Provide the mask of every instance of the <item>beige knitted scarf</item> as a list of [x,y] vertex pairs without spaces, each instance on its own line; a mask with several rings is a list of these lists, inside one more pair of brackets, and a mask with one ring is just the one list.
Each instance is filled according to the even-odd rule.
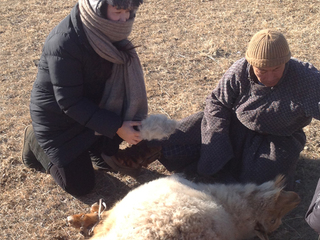
[[125,44],[131,44],[128,46],[132,46],[131,42],[127,39],[131,32],[134,19],[130,19],[125,22],[117,22],[108,20],[97,15],[92,9],[88,0],[79,0],[80,15],[86,35],[95,52],[105,59],[113,63],[112,73],[110,78],[106,82],[102,99],[100,103],[100,107],[116,113],[125,121],[134,120],[141,120],[147,117],[148,109],[145,85],[142,68],[136,51],[132,49],[132,57],[130,61],[126,61],[126,54],[118,50],[112,43],[117,41],[121,41]]

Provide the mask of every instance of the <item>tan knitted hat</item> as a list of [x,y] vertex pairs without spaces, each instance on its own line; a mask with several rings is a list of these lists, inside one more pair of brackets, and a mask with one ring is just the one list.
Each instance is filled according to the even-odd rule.
[[253,36],[248,46],[246,53],[246,60],[253,66],[261,68],[266,67],[272,67],[280,65],[289,61],[291,57],[291,53],[287,42],[285,38],[281,33],[274,30],[266,29],[258,32]]

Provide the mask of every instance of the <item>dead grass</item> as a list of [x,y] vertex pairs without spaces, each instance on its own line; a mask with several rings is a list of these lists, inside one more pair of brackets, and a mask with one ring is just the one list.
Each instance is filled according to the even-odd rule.
[[[192,0],[145,0],[137,16],[132,37],[137,45],[142,45],[138,50],[145,74],[150,108],[151,113],[164,113],[175,119],[180,119],[203,109],[205,97],[214,87],[221,76],[233,62],[244,56],[247,44],[253,34],[262,28],[271,27],[282,31],[288,39],[294,57],[312,62],[316,67],[320,67],[319,57],[320,43],[320,5],[318,0],[258,0],[254,1],[244,0]],[[20,161],[20,152],[23,128],[30,123],[29,110],[29,96],[37,71],[34,63],[39,59],[43,43],[50,30],[68,14],[76,1],[58,0],[14,0],[0,0],[0,92],[0,179],[1,192],[0,199],[0,225],[1,239],[82,239],[81,235],[67,226],[66,219],[68,215],[88,210],[90,205],[102,197],[111,205],[126,194],[131,188],[164,174],[169,174],[160,164],[154,163],[137,180],[117,174],[97,172],[97,186],[91,195],[77,199],[67,194],[54,184],[50,176],[25,168]],[[271,236],[272,240],[278,239],[307,240],[316,239],[316,235],[304,221],[304,216],[312,197],[320,171],[319,158],[320,146],[319,123],[314,121],[306,129],[308,141],[301,158],[296,176],[296,190],[302,198],[300,206],[285,218],[283,224],[277,232]]]

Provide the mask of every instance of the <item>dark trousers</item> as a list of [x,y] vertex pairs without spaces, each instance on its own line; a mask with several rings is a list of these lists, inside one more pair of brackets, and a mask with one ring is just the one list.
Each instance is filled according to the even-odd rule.
[[169,137],[168,139],[164,140],[154,140],[149,143],[151,146],[162,145],[162,155],[159,161],[170,171],[180,172],[197,173],[197,164],[200,156],[201,140],[201,123],[203,116],[203,112],[199,112],[180,120],[176,132]]
[[[297,131],[291,136],[277,136],[257,133],[245,127],[234,115],[231,121],[229,135],[233,150],[233,158],[228,160],[222,169],[212,175],[217,180],[223,182],[242,182],[240,183],[254,182],[260,184],[266,181],[272,180],[279,174],[285,175],[287,179],[287,189],[292,189],[294,184],[294,174],[299,155],[303,149],[306,139],[303,130]],[[201,122],[203,117],[203,113],[199,112],[183,119],[179,123],[177,131],[166,140],[154,142],[154,144],[162,144],[162,155],[160,162],[170,171],[177,171],[196,172],[200,164],[204,164],[199,162],[202,153],[201,134]],[[218,146],[223,147],[224,142],[212,142],[210,147],[214,149]],[[212,158],[208,164],[217,165],[216,162],[215,154],[212,154]]]
[[88,151],[82,152],[82,154],[65,166],[60,168],[53,164],[49,170],[51,175],[57,184],[64,190],[69,193],[73,195],[79,196],[84,195],[90,192],[94,188],[95,182],[95,177],[94,170],[92,164],[90,155]]
[[97,138],[99,139],[88,149],[78,156],[68,164],[62,167],[59,167],[51,162],[49,157],[40,146],[34,136],[34,132],[30,136],[30,148],[38,162],[40,163],[46,172],[50,174],[58,185],[64,190],[69,193],[73,195],[78,196],[84,195],[90,192],[94,188],[95,182],[95,177],[94,170],[92,164],[92,160],[100,157],[101,151],[102,153],[102,148],[105,143],[104,137]]
[[101,136],[89,149],[85,151],[79,156],[64,167],[58,167],[53,164],[49,170],[50,174],[54,179],[57,184],[64,190],[69,193],[73,195],[79,196],[84,195],[90,192],[94,188],[95,184],[95,177],[94,170],[92,165],[92,161],[104,161],[100,156],[102,151],[106,154],[111,156],[115,154],[119,148],[119,144],[123,141],[117,134],[113,139],[111,139]]

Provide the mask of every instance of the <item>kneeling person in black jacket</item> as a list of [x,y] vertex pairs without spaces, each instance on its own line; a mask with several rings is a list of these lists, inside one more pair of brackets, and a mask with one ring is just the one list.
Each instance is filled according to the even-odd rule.
[[[46,39],[38,67],[38,73],[32,89],[30,107],[32,126],[26,126],[22,154],[22,160],[26,166],[49,172],[59,186],[72,195],[85,195],[94,188],[94,169],[91,161],[95,162],[96,167],[103,169],[111,169],[101,156],[101,152],[107,162],[119,160],[115,157],[119,149],[119,145],[123,140],[134,145],[141,141],[140,133],[134,129],[147,115],[147,99],[143,74],[140,62],[134,46],[127,38],[131,32],[136,12],[143,0],[79,0],[69,15],[54,28]],[[123,173],[135,174],[137,169],[133,166],[127,167],[123,164]]]

